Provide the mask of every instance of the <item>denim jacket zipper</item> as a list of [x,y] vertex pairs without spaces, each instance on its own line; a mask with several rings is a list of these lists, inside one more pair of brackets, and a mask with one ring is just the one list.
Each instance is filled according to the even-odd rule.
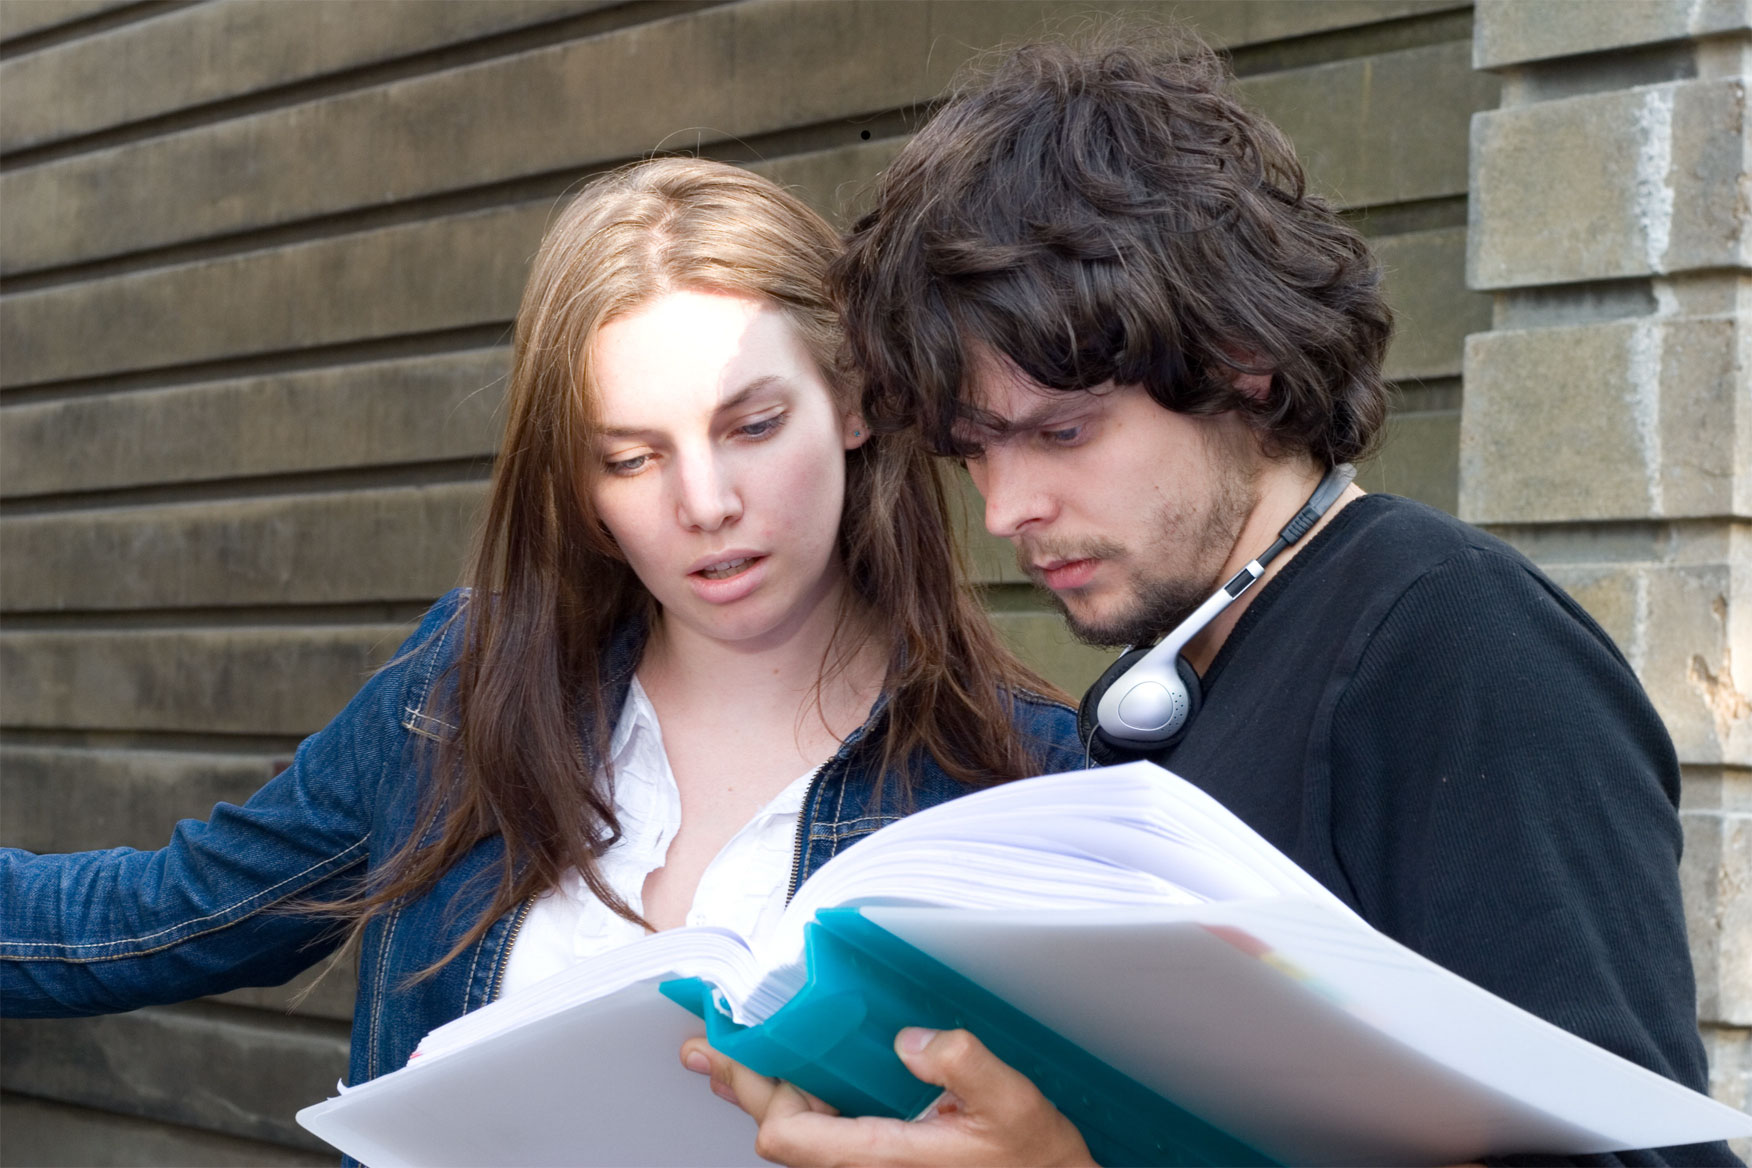
[[486,1001],[491,1002],[499,999],[504,974],[508,966],[510,955],[524,922],[534,906],[539,894],[531,894],[518,908],[497,961],[493,979]]

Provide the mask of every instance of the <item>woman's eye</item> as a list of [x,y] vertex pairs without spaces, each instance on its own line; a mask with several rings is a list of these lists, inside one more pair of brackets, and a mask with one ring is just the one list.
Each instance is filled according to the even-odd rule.
[[606,468],[611,474],[622,475],[629,475],[638,472],[651,456],[647,454],[641,454],[630,458],[615,460],[609,460],[606,464]]
[[737,429],[737,433],[746,438],[755,439],[769,438],[783,426],[788,415],[781,413],[747,423]]

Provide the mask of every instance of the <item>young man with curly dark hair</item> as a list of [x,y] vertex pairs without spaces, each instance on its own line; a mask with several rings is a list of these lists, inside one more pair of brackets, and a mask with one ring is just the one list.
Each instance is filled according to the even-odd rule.
[[[836,273],[852,354],[865,375],[865,418],[880,429],[913,429],[939,453],[963,459],[985,500],[987,528],[1014,543],[1022,569],[1053,594],[1077,634],[1097,644],[1152,646],[1256,561],[1334,470],[1371,453],[1388,413],[1381,363],[1392,328],[1376,262],[1357,231],[1308,190],[1284,135],[1237,103],[1221,60],[1197,42],[1125,39],[1081,46],[1044,42],[1009,52],[964,84],[898,156]],[[1206,789],[1387,935],[1552,1023],[1700,1091],[1707,1085],[1679,887],[1678,764],[1667,733],[1620,653],[1582,609],[1512,548],[1431,508],[1346,484],[1310,531],[1270,560],[1256,582],[1188,639],[1170,667],[1189,682],[1190,720],[1169,743],[1141,744],[1101,714],[1101,699],[1140,654],[1129,654],[1085,697],[1082,728],[1096,762],[1149,757]],[[898,1046],[918,1076],[951,1088],[959,1108],[924,1125],[833,1119],[792,1088],[716,1060],[718,1085],[762,1121],[761,1154],[786,1162],[1065,1163],[1088,1160],[1078,1133],[1027,1083],[962,1032],[905,1031]],[[1624,1163],[1733,1162],[1723,1144],[1622,1154]]]

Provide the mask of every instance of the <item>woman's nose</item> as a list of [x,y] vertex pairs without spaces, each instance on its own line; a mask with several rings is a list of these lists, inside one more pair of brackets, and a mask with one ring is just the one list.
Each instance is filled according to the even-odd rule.
[[705,454],[679,457],[679,495],[676,518],[684,527],[706,531],[714,531],[739,518],[742,512],[741,494],[730,470],[721,459]]

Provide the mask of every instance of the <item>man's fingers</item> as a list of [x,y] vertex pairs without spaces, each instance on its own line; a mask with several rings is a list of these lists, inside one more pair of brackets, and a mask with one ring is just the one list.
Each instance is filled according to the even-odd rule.
[[945,1087],[957,1097],[955,1106],[990,1113],[995,1109],[1008,1110],[1019,1101],[1032,1102],[1039,1092],[1027,1078],[997,1058],[975,1037],[966,1030],[935,1031],[909,1026],[898,1033],[894,1048],[910,1071],[923,1081]]
[[742,1109],[759,1122],[805,1112],[837,1113],[831,1106],[784,1081],[760,1075],[711,1047],[703,1037],[687,1040],[681,1050],[681,1061],[692,1071],[709,1075],[713,1092]]

